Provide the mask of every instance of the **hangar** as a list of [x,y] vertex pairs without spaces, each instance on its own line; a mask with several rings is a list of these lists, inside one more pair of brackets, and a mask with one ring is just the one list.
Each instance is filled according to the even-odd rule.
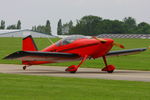
[[25,30],[0,30],[0,37],[25,37],[29,35],[32,35],[32,37],[44,37],[42,38],[47,37],[51,37],[51,38],[56,36],[49,35],[42,33],[32,31],[32,30],[27,29]]

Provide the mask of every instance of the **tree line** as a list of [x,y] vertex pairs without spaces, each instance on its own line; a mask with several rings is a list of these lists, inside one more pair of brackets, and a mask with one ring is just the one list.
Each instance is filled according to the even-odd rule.
[[46,34],[51,35],[51,27],[50,22],[51,21],[47,20],[45,25],[41,25],[35,26],[32,27],[32,31],[38,32]]
[[18,19],[17,24],[8,25],[8,26],[5,25],[5,21],[3,20],[1,20],[0,24],[0,28],[1,30],[8,29],[21,29],[21,21],[19,20]]
[[[38,32],[46,34],[51,35],[51,29],[50,22],[48,19],[46,22],[46,25],[42,25],[34,26],[32,27],[32,31]],[[5,25],[5,21],[3,20],[1,20],[0,23],[0,30],[6,30],[4,29],[10,30],[17,29],[21,29],[22,28],[21,25],[21,21],[19,20],[18,19],[17,24],[8,25],[8,26]]]
[[[71,25],[68,23],[61,26],[62,29],[58,29],[62,31],[61,32],[59,31],[56,33],[61,34],[70,34],[68,35],[74,34],[91,35],[108,34],[150,34],[150,24],[146,23],[147,22],[142,22],[138,24],[137,23],[135,19],[131,17],[125,17],[122,21],[118,20],[103,19],[102,17],[90,15],[89,16],[85,16],[81,18],[82,19],[76,21],[76,25],[74,25],[74,27],[72,22]],[[64,27],[67,31],[68,32],[63,32]],[[60,27],[59,22],[58,27]],[[68,25],[67,26],[67,27],[64,26]]]
[[[84,16],[80,19],[76,21],[76,24],[71,21],[71,20],[68,22],[63,24],[61,19],[59,19],[57,26],[57,34],[60,35],[70,35],[75,34],[88,35],[95,36],[93,35],[106,34],[150,34],[150,24],[146,23],[147,22],[142,22],[137,24],[135,18],[130,17],[126,17],[122,20],[117,20],[103,19],[103,18],[98,16],[88,15],[89,16]],[[46,20],[46,21],[45,25],[38,25],[32,26],[32,31],[38,32],[46,34],[51,35],[51,25],[49,20]],[[21,29],[21,21],[19,20],[18,19],[17,24],[8,25],[6,28],[5,21],[3,20],[1,20],[0,27],[0,29]]]

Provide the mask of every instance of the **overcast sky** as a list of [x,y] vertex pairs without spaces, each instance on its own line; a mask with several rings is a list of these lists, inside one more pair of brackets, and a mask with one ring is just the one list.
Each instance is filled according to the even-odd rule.
[[22,28],[25,29],[30,29],[34,25],[45,24],[46,20],[49,19],[51,23],[52,31],[53,34],[56,34],[57,24],[58,20],[61,18],[63,23],[67,22],[71,20],[75,21],[86,15],[92,15],[99,16],[105,19],[116,19],[121,20],[125,17],[131,16],[137,20],[137,22],[142,22],[144,21],[150,23],[150,0],[0,0],[0,20],[4,20],[6,21],[6,25],[15,24],[16,24],[17,20],[20,19],[22,23]]

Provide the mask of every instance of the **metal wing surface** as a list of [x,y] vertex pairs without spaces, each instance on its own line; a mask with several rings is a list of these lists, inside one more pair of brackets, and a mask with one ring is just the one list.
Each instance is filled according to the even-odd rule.
[[79,55],[75,54],[68,53],[56,52],[48,52],[32,51],[19,51],[15,52],[5,57],[4,59],[14,59],[26,61],[46,61],[57,62],[72,61],[76,60],[80,60],[81,58]]
[[135,49],[132,49],[126,50],[112,51],[108,52],[106,56],[117,56],[128,55],[135,54],[146,51],[148,49],[146,48],[139,48]]

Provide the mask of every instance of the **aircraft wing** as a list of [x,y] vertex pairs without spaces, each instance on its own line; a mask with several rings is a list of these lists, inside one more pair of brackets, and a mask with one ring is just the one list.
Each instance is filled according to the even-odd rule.
[[79,61],[81,57],[79,55],[75,54],[68,53],[56,52],[48,52],[32,51],[18,51],[16,52],[11,54],[5,57],[4,59],[14,59],[26,61],[44,61],[59,62],[70,61],[74,60],[78,60],[79,58]]
[[126,50],[112,51],[108,52],[106,56],[118,56],[127,55],[136,54],[147,50],[147,48],[138,48],[136,49],[130,49]]

